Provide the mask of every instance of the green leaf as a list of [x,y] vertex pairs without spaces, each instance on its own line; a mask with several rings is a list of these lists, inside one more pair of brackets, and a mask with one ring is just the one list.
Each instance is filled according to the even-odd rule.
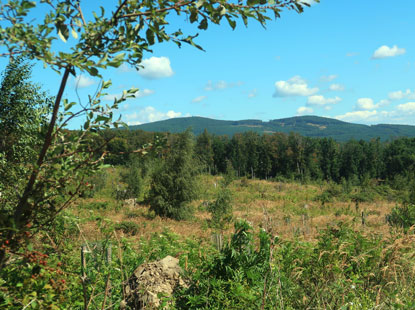
[[86,69],[91,76],[97,76],[99,75],[98,70],[94,67],[90,67],[86,68]]
[[65,112],[69,110],[70,108],[76,104],[76,102],[69,102],[71,103],[64,104],[64,110]]
[[222,6],[220,13],[221,16],[222,14],[222,16],[226,14],[227,12],[227,10],[225,6]]
[[206,30],[208,27],[208,22],[206,18],[204,18],[200,23],[198,27],[198,28],[202,30]]
[[76,18],[78,19],[74,19],[75,24],[80,28],[82,27],[82,23],[80,19]]
[[114,61],[118,61],[122,60],[120,61],[124,60],[125,54],[126,53],[121,53],[117,55],[113,58]]
[[140,90],[137,88],[132,88],[128,90],[127,89],[127,93],[131,94],[135,94]]
[[153,45],[155,42],[155,36],[153,31],[149,28],[148,28],[146,32],[146,37],[149,44],[149,45]]
[[236,21],[232,20],[229,16],[226,16],[228,22],[230,26],[233,30],[236,28]]
[[34,1],[23,1],[21,4],[22,8],[28,10],[34,7],[36,7],[36,2]]
[[103,122],[108,122],[110,119],[110,117],[105,117],[107,116],[98,115],[100,116],[97,116],[95,121],[98,122],[105,121]]
[[196,8],[199,9],[205,2],[205,0],[198,0],[196,4]]
[[[58,35],[62,41],[66,43],[69,36],[69,31],[68,27],[59,20],[60,21],[57,21],[55,25],[57,29],[58,33]],[[62,54],[61,52],[60,54]]]
[[105,89],[109,88],[112,84],[112,81],[110,80],[106,81],[103,81],[102,84],[102,88]]
[[191,19],[189,19],[191,23],[193,23],[198,20],[198,10],[196,9],[192,9],[191,11],[190,18]]
[[243,20],[245,26],[248,26],[248,19],[246,15],[244,14],[241,15],[241,16]]
[[78,35],[76,31],[72,28],[71,31],[71,35],[72,33],[73,38],[77,39],[78,37]]
[[114,67],[119,67],[124,61],[125,53],[121,53],[121,54],[116,55],[113,59],[108,62],[108,65]]
[[105,62],[108,58],[108,53],[105,53],[103,57],[97,62],[97,65],[100,65]]
[[58,35],[62,41],[66,43],[67,41],[65,37],[62,33],[61,30],[58,30]]

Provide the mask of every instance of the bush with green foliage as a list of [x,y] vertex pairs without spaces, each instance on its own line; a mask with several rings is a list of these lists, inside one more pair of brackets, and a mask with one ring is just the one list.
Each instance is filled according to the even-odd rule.
[[125,234],[136,235],[140,232],[140,225],[134,222],[130,221],[123,221],[121,222],[116,224],[115,226],[115,230],[119,230],[125,233]]
[[261,230],[259,234],[259,247],[257,248],[255,244],[251,226],[246,221],[240,221],[235,223],[235,231],[229,243],[225,246],[221,252],[214,256],[202,261],[202,265],[196,270],[192,272],[193,283],[189,288],[181,292],[178,301],[179,309],[260,309],[264,303],[265,309],[274,309],[268,299],[267,291],[274,275],[271,272],[270,257],[271,259],[271,245],[274,241],[270,237],[265,231]]
[[126,190],[126,198],[134,198],[138,199],[141,195],[143,190],[144,182],[142,172],[139,161],[133,161],[127,166],[127,170],[121,174],[121,180],[127,185]]
[[396,206],[392,209],[391,213],[386,216],[386,220],[391,226],[400,227],[407,231],[410,227],[415,225],[415,204],[405,204],[400,206]]
[[186,132],[179,134],[173,144],[170,152],[165,159],[155,170],[152,175],[150,189],[147,200],[150,206],[150,210],[155,212],[159,216],[172,218],[178,220],[184,219],[190,216],[192,212],[191,208],[189,204],[192,200],[196,198],[197,192],[197,182],[196,177],[198,172],[195,166],[193,158],[193,141],[190,132]]

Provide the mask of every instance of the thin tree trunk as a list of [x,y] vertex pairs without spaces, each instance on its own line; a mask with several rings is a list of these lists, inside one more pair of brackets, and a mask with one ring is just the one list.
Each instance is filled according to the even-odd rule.
[[14,218],[15,224],[17,228],[21,227],[21,222],[30,218],[32,212],[29,208],[27,201],[32,191],[40,169],[44,161],[47,152],[52,142],[53,138],[53,132],[55,127],[60,105],[64,90],[66,86],[69,75],[71,69],[68,67],[66,67],[62,78],[60,86],[54,105],[51,119],[49,125],[47,133],[45,137],[44,143],[38,158],[36,165],[33,170],[30,178],[27,184],[24,192],[14,213]]

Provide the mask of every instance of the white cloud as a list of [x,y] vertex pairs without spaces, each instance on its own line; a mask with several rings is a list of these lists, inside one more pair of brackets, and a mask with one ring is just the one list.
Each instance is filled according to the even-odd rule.
[[[400,124],[405,124],[412,125],[415,114],[415,102],[408,102],[404,104],[397,105],[394,110],[386,111],[385,110],[381,111],[377,109],[369,110],[357,110],[340,115],[336,116],[335,118],[346,121],[354,122],[369,123]],[[388,100],[381,100],[374,106],[379,107],[386,104],[384,102],[390,103]]]
[[322,76],[320,79],[321,81],[326,82],[330,82],[336,79],[339,76],[332,74],[334,75]]
[[407,103],[398,105],[397,108],[398,111],[403,112],[409,114],[414,114],[415,112],[415,102],[409,102]]
[[90,86],[96,84],[96,82],[88,76],[81,74],[75,78],[75,87],[80,88],[85,88]]
[[315,95],[308,97],[307,104],[307,105],[322,106],[337,104],[343,100],[341,98],[337,96],[333,98],[325,98],[324,96],[320,95]]
[[389,99],[394,100],[400,100],[405,98],[408,99],[415,99],[415,92],[413,92],[409,89],[405,90],[407,91],[400,91],[402,90],[391,92],[388,95]]
[[297,110],[297,115],[301,115],[310,114],[314,112],[312,108],[308,107],[299,107]]
[[390,92],[388,95],[389,99],[394,100],[399,100],[404,98],[406,94],[402,91],[393,91],[395,92]]
[[396,45],[392,46],[394,47],[388,47],[390,46],[383,45],[376,50],[372,56],[372,59],[380,59],[384,58],[393,57],[405,54],[406,52],[407,51],[403,48],[400,48]]
[[[134,98],[139,98],[151,95],[155,92],[154,91],[149,89],[145,89],[137,91],[134,95],[136,97]],[[112,101],[116,100],[114,99],[116,98],[120,98],[122,95],[122,93],[119,93],[115,94],[108,94],[104,96],[103,95],[103,100]]]
[[223,80],[221,80],[215,83],[209,80],[205,87],[205,90],[208,91],[218,90],[222,90],[235,87],[241,86],[244,83],[240,81],[236,82],[227,82]]
[[193,99],[192,100],[193,103],[199,103],[201,102],[207,98],[206,96],[199,96]]
[[369,98],[359,98],[357,101],[355,109],[360,111],[363,110],[373,110],[377,108],[377,105],[375,105],[373,99]]
[[344,91],[345,89],[345,87],[343,85],[339,84],[331,84],[329,87],[330,90],[333,91]]
[[[135,113],[127,114],[125,115],[125,119],[128,125],[137,125],[145,123],[158,121],[167,119],[180,117],[183,116],[181,112],[176,112],[172,110],[169,111],[165,113],[160,111],[157,111],[154,107],[150,106],[148,106]],[[189,114],[185,115],[186,116]]]
[[345,121],[354,122],[364,121],[364,122],[376,119],[378,112],[375,110],[371,111],[360,111],[348,112],[342,115],[339,115],[334,118]]
[[275,82],[275,90],[274,97],[280,97],[301,96],[309,96],[314,94],[320,90],[317,88],[309,88],[307,82],[299,76],[295,76],[287,81],[279,81]]
[[386,99],[383,99],[378,102],[375,104],[373,99],[371,98],[359,98],[357,101],[355,108],[356,111],[370,110],[374,110],[380,107],[382,107],[390,104],[390,101]]
[[174,73],[171,67],[170,59],[166,57],[154,57],[142,60],[141,65],[145,68],[140,68],[138,72],[141,76],[147,79],[157,79],[169,77],[173,75]]

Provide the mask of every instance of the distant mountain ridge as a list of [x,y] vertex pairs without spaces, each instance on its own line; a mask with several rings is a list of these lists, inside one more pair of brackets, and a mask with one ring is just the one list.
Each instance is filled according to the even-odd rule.
[[351,139],[364,140],[369,140],[375,138],[379,138],[383,141],[398,137],[415,137],[415,126],[386,124],[370,125],[355,124],[329,118],[314,116],[300,116],[288,118],[277,119],[266,122],[259,120],[253,119],[234,121],[218,120],[201,117],[192,117],[174,118],[140,125],[130,126],[132,130],[137,129],[155,132],[169,132],[173,133],[182,132],[188,128],[192,128],[193,133],[197,135],[201,133],[206,129],[210,133],[218,135],[226,135],[231,136],[237,133],[242,133],[248,131],[253,131],[262,134],[280,132],[287,133],[294,132],[309,137],[330,137],[338,141],[346,141]]

